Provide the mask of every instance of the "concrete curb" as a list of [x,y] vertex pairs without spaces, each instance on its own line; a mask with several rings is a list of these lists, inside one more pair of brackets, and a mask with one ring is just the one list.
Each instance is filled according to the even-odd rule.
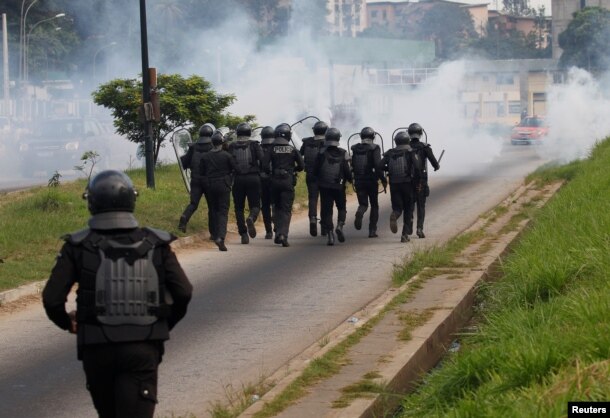
[[[413,330],[411,340],[403,343],[391,353],[387,353],[390,360],[375,369],[380,375],[375,382],[385,386],[391,392],[403,394],[413,389],[417,380],[440,361],[453,337],[471,318],[478,285],[492,275],[504,255],[529,222],[529,218],[520,222],[513,231],[505,233],[491,244],[484,253],[480,255],[480,261],[475,268],[450,268],[454,276],[458,270],[459,279],[453,281],[459,283],[451,293],[450,299],[455,302],[436,309],[431,319],[422,326]],[[259,400],[244,411],[239,417],[252,417],[262,410],[266,402],[270,402],[293,382],[303,371],[313,359],[318,358],[343,341],[358,327],[362,326],[386,307],[394,297],[411,286],[419,276],[415,276],[397,289],[390,289],[359,311],[352,315],[360,320],[355,324],[344,323],[328,334],[330,341],[322,348],[316,343],[294,358],[283,368],[277,371],[266,380],[270,382],[276,382],[275,386]],[[328,408],[323,416],[337,418],[370,418],[383,416],[397,407],[401,398],[370,394],[370,397],[354,399],[346,408]],[[509,206],[519,201],[526,201],[530,187],[522,185],[499,205]],[[301,401],[297,400],[296,404],[284,410],[279,416],[308,416],[305,411],[296,412]],[[543,199],[537,203],[543,206],[562,185],[556,184],[542,191]],[[499,230],[510,221],[510,212],[493,223],[491,229]],[[481,218],[463,233],[480,230],[488,221]]]

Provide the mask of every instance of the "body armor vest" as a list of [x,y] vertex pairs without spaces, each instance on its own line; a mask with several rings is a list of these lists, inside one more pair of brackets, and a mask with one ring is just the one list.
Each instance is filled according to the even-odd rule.
[[425,147],[428,145],[418,146],[412,147],[412,158],[411,156],[412,164],[412,176],[417,179],[427,179],[427,159],[425,151]]
[[171,302],[160,280],[153,262],[154,251],[157,243],[171,243],[171,235],[166,232],[143,228],[146,232],[143,239],[131,244],[122,244],[107,236],[103,236],[93,231],[85,230],[67,237],[69,242],[78,243],[80,239],[84,247],[82,271],[79,283],[80,301],[78,305],[77,317],[86,324],[99,324],[106,340],[113,342],[142,341],[149,339],[159,320],[168,317]]
[[352,147],[353,154],[352,157],[352,164],[353,170],[355,177],[360,178],[365,177],[369,177],[373,176],[373,175],[372,152],[374,149],[374,145],[364,144],[358,144]]
[[238,170],[238,174],[246,174],[250,172],[252,167],[253,159],[251,145],[249,141],[241,143],[237,142],[233,143],[232,148],[232,153],[236,158]]
[[343,156],[337,157],[333,157],[326,152],[324,156],[324,160],[320,169],[319,176],[319,180],[324,183],[333,184],[341,184],[341,163],[343,160]]
[[388,160],[388,172],[391,182],[402,182],[410,180],[411,174],[411,167],[410,156],[411,152],[408,150],[391,150]]
[[322,140],[317,140],[311,139],[305,143],[304,156],[304,160],[306,171],[310,173],[314,170],[317,157],[321,146],[322,146],[323,142]]
[[195,179],[199,179],[203,177],[200,173],[200,165],[204,154],[210,150],[212,146],[208,144],[195,144],[193,149],[193,153],[190,164],[191,170],[191,176]]

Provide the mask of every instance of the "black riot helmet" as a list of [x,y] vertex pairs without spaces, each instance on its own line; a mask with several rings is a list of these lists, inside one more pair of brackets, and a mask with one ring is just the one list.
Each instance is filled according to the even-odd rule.
[[361,139],[367,139],[374,140],[376,134],[373,128],[369,127],[365,127],[361,130],[360,135]]
[[397,146],[404,145],[408,145],[410,141],[410,137],[409,136],[406,132],[402,131],[398,133],[395,135],[394,140]]
[[250,137],[252,133],[252,130],[250,124],[245,122],[241,122],[243,123],[238,124],[236,128],[236,134],[238,137],[242,136]]
[[330,128],[326,131],[325,136],[324,145],[327,146],[339,146],[339,142],[341,137],[341,134],[339,130],[335,128]]
[[275,130],[270,126],[265,126],[261,131],[261,144],[271,144],[273,141],[275,137]]
[[275,128],[275,134],[276,142],[280,143],[281,144],[288,144],[291,139],[292,134],[290,125],[286,123],[282,123]]
[[224,136],[220,130],[216,130],[212,136],[212,143],[214,146],[218,146],[223,144],[225,141],[225,140]]
[[417,123],[413,123],[409,125],[408,130],[409,137],[412,139],[417,139],[419,140],[423,134],[423,128]]
[[215,131],[215,127],[211,123],[207,123],[203,125],[202,125],[199,130],[199,137],[211,137]]
[[314,136],[315,135],[325,135],[326,132],[328,128],[328,126],[325,122],[321,121],[319,121],[315,123],[312,129],[313,129]]
[[114,170],[106,170],[99,173],[91,179],[83,196],[87,200],[89,212],[93,215],[109,212],[133,212],[135,208],[135,204],[137,193],[131,180],[127,175],[122,172]]

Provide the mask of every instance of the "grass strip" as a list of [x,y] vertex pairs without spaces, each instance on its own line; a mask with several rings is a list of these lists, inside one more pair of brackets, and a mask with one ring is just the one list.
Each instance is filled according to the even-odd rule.
[[428,375],[415,393],[405,397],[400,417],[518,417],[529,416],[552,417],[565,415],[568,400],[607,401],[610,391],[608,360],[610,356],[610,280],[610,200],[607,195],[610,188],[610,141],[606,140],[594,146],[589,159],[538,172],[532,178],[543,184],[558,178],[570,180],[545,207],[537,211],[535,220],[502,265],[502,277],[497,281],[485,285],[480,296],[483,306],[477,315],[477,332],[464,336],[458,353],[445,359],[441,366]]
[[[61,236],[85,227],[90,216],[88,211],[86,202],[81,199],[86,185],[86,180],[82,179],[63,183],[60,178],[60,184],[56,187],[35,187],[24,191],[0,195],[0,257],[4,262],[0,264],[0,291],[13,288],[34,281],[42,280],[47,277],[54,262],[54,258],[62,245]],[[180,215],[189,202],[189,197],[186,191],[177,165],[160,165],[155,170],[156,189],[146,189],[146,170],[140,169],[127,171],[139,193],[135,213],[141,225],[167,230],[179,236],[185,235],[176,229]],[[203,198],[197,211],[189,222],[187,235],[207,231],[207,206]],[[307,194],[304,176],[301,175],[297,184],[295,202],[302,207],[306,206]],[[235,221],[231,210],[230,226]]]

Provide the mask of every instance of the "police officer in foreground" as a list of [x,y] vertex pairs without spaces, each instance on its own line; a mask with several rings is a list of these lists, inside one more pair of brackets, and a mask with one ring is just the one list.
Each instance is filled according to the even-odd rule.
[[[139,226],[133,214],[136,198],[136,192],[130,179],[122,172],[109,170],[101,172],[90,181],[85,195],[91,215],[88,228],[62,237],[65,241],[43,291],[42,299],[47,316],[60,328],[76,334],[78,359],[82,361],[88,388],[99,417],[153,417],[157,399],[158,367],[164,352],[164,341],[168,339],[170,330],[185,316],[192,292],[192,287],[169,244],[177,237],[163,231]],[[77,311],[66,312],[65,304],[68,294],[77,282]]]
[[[339,147],[339,143],[341,136],[340,130],[333,128],[329,128],[326,132],[325,136],[324,147],[318,155],[314,171],[314,175],[318,182],[318,186],[320,191],[322,224],[327,232],[327,244],[332,246],[335,242],[335,232],[339,242],[345,242],[345,237],[343,231],[343,227],[345,223],[347,214],[346,207],[346,182],[353,182],[352,174],[348,158],[347,151]],[[336,230],[333,233],[333,206],[336,205],[338,214]]]
[[212,137],[213,150],[203,155],[200,166],[201,174],[208,179],[208,192],[207,199],[213,220],[209,225],[214,225],[214,229],[215,243],[220,251],[228,251],[225,243],[230,203],[231,188],[234,174],[237,169],[237,163],[234,156],[228,152],[224,150],[225,139],[220,131],[216,131]]
[[263,166],[270,176],[275,228],[276,234],[274,242],[285,247],[289,247],[288,236],[292,212],[292,208],[295,196],[295,188],[297,180],[297,172],[304,170],[304,163],[300,153],[290,144],[292,134],[290,125],[283,123],[275,127],[275,140],[272,148],[265,156]]
[[[240,123],[236,128],[236,140],[230,143],[228,147],[228,152],[234,156],[237,164],[232,190],[235,214],[239,233],[241,237],[241,244],[249,244],[249,238],[256,237],[255,223],[260,212],[261,198],[261,191],[260,170],[263,158],[263,152],[258,142],[251,140],[252,129],[248,123]],[[246,220],[244,214],[246,198],[248,202],[249,214]]]
[[394,139],[397,146],[389,150],[385,153],[381,163],[383,169],[387,172],[389,179],[392,210],[390,217],[390,228],[393,234],[398,232],[397,220],[404,215],[401,237],[401,242],[407,242],[410,240],[409,236],[412,232],[413,195],[412,176],[411,148],[409,144],[409,135],[405,132],[399,132]]
[[[314,136],[305,138],[304,137],[300,152],[304,159],[306,175],[306,182],[308,193],[308,212],[310,223],[310,236],[317,236],[317,211],[319,195],[318,183],[314,175],[314,171],[317,157],[324,143],[325,134],[329,126],[324,121],[319,121],[314,124],[313,129]],[[322,235],[325,235],[326,231],[322,225]]]
[[[261,211],[266,232],[265,239],[273,239],[272,207],[271,179],[266,170],[262,169],[261,172]],[[275,131],[273,127],[269,126],[265,126],[261,131],[261,147],[263,151],[263,155],[266,156],[272,149],[275,138]]]
[[[423,230],[425,215],[425,209],[426,199],[429,195],[430,191],[428,184],[427,162],[429,160],[435,171],[439,170],[440,166],[429,144],[420,142],[420,139],[423,133],[423,128],[417,123],[412,123],[408,128],[408,132],[410,139],[410,144],[413,154],[413,191],[415,202],[417,209],[417,220],[416,233],[419,238],[426,238]],[[413,215],[410,216],[410,230],[412,230]],[[412,208],[411,213],[413,212],[414,208]]]
[[[184,169],[190,169],[191,174],[190,187],[191,185],[190,198],[190,203],[185,209],[179,221],[178,229],[183,232],[186,232],[186,227],[190,218],[197,209],[202,196],[207,193],[207,178],[200,176],[199,164],[204,153],[208,152],[213,148],[211,138],[215,129],[212,124],[206,123],[199,128],[199,138],[197,142],[189,146],[186,154],[181,157],[181,162]],[[210,219],[210,212],[208,207],[208,223]],[[211,236],[212,240],[215,237]]]
[[354,225],[357,230],[361,230],[363,217],[368,208],[370,202],[371,209],[369,221],[369,238],[374,238],[378,236],[376,232],[379,214],[378,193],[378,182],[381,181],[385,190],[387,183],[381,165],[381,151],[379,146],[373,142],[376,134],[374,130],[369,127],[365,127],[360,131],[361,143],[352,146],[352,167],[354,178],[354,184],[359,205],[355,215]]

